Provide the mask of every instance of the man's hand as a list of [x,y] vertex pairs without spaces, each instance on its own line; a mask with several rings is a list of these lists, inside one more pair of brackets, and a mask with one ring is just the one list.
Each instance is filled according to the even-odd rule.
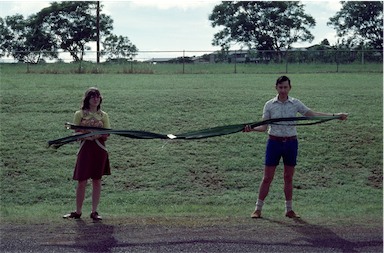
[[336,114],[335,115],[335,116],[339,116],[339,119],[342,120],[347,120],[348,116],[348,113],[338,113]]

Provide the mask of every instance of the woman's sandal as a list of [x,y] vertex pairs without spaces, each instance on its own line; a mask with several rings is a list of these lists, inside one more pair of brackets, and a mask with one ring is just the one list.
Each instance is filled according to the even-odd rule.
[[102,220],[102,218],[97,212],[92,212],[90,215],[90,219],[91,217],[94,221],[98,221]]
[[73,219],[79,219],[81,217],[81,213],[79,214],[76,212],[72,212],[68,214],[66,214],[62,217],[65,219],[75,218]]

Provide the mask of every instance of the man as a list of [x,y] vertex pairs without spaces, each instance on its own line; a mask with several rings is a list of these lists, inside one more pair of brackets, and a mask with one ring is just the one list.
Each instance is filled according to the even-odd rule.
[[[255,210],[251,215],[252,218],[261,218],[261,213],[265,198],[267,197],[272,180],[273,180],[276,168],[279,163],[281,158],[283,158],[284,168],[284,180],[285,208],[285,216],[289,218],[299,218],[299,215],[294,212],[292,208],[293,179],[298,151],[298,144],[296,127],[287,122],[283,122],[276,125],[264,125],[253,128],[246,126],[243,132],[252,132],[250,131],[264,132],[268,130],[269,137],[266,148],[264,175],[260,185],[258,198]],[[338,115],[340,120],[346,120],[349,114],[341,113],[336,114],[319,112],[314,112],[306,106],[299,100],[288,96],[291,89],[291,84],[290,79],[286,76],[282,76],[277,79],[275,87],[278,93],[276,97],[266,102],[263,111],[263,120],[277,118],[296,117],[297,113],[307,116],[331,116]]]

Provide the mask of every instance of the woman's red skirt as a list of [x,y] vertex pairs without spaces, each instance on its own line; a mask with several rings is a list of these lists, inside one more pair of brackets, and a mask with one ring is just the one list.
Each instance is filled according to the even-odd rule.
[[101,179],[103,175],[110,175],[111,173],[109,160],[108,153],[105,149],[105,143],[103,139],[99,139],[94,141],[86,140],[82,142],[78,154],[73,176],[73,180],[81,181],[89,179]]

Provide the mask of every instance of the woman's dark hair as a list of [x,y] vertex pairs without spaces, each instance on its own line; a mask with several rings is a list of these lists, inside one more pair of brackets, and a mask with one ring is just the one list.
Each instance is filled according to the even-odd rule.
[[276,86],[281,83],[287,81],[288,81],[289,87],[291,87],[291,83],[289,78],[286,76],[280,76],[276,81]]
[[97,108],[97,110],[100,110],[101,105],[102,101],[102,97],[99,90],[98,89],[94,87],[90,87],[85,93],[83,98],[81,108],[82,110],[86,110],[90,109],[89,100],[90,102],[91,97],[96,96],[100,97],[100,102]]

